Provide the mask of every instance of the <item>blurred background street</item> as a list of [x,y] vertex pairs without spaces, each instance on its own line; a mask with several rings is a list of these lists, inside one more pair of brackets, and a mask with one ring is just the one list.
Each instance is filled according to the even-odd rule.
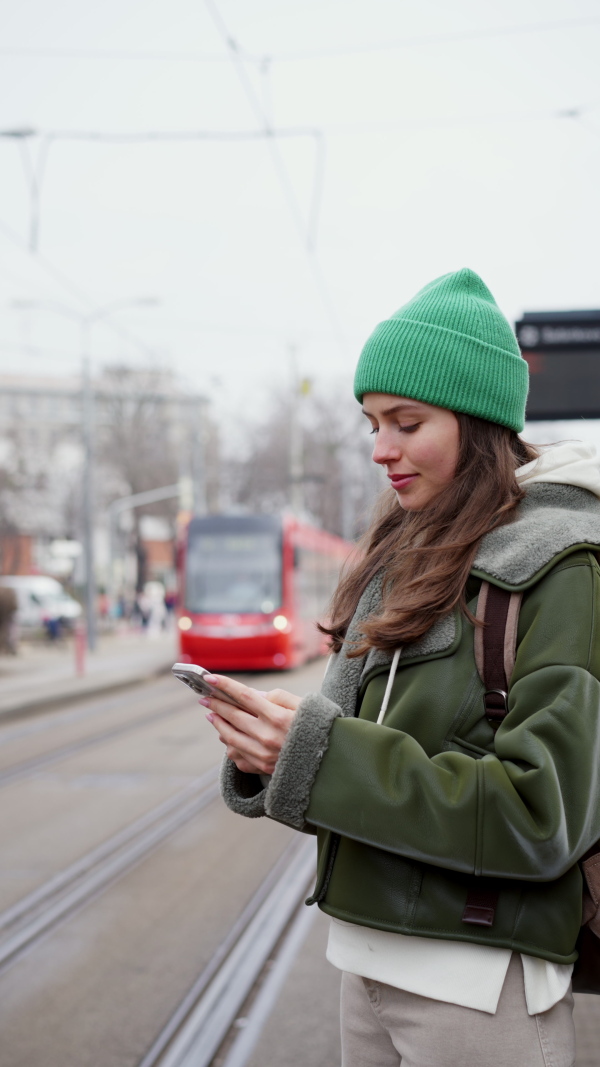
[[[573,437],[600,444],[600,275],[598,271],[600,152],[599,8],[596,0],[507,0],[500,6],[433,0],[244,0],[105,0],[101,6],[74,0],[0,2],[0,724],[0,1067],[336,1067],[340,1062],[337,1014],[340,975],[323,958],[327,926],[322,914],[302,906],[314,871],[314,841],[271,821],[237,819],[218,800],[216,780],[222,748],[191,693],[169,674],[174,660],[226,671],[264,690],[279,686],[301,694],[320,687],[326,646],[315,627],[386,479],[370,460],[372,440],[352,394],[353,366],[369,332],[432,278],[468,265],[483,276],[514,327],[532,376],[525,438],[539,444]],[[597,1067],[600,1008],[590,996],[577,998],[578,1067]]]

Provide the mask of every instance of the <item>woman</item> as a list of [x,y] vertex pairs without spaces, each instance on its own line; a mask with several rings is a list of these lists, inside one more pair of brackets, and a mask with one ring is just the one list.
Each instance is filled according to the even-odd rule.
[[[253,818],[263,814],[301,830],[318,830],[319,868],[313,899],[332,919],[327,958],[342,971],[342,1042],[344,1067],[453,1067],[457,1064],[570,1067],[574,1061],[571,974],[581,916],[580,858],[599,837],[600,572],[594,554],[600,546],[600,477],[589,448],[568,443],[537,453],[521,440],[528,371],[512,332],[480,277],[466,269],[434,281],[374,332],[360,355],[354,390],[375,435],[374,461],[385,467],[391,486],[364,541],[364,553],[336,590],[328,629],[334,653],[320,694],[299,698],[281,691],[263,695],[222,677],[214,682],[242,703],[247,713],[212,699],[209,716],[227,747],[222,781],[225,800],[232,809]],[[506,717],[497,731],[487,718],[474,654],[475,614],[482,581],[523,594]],[[476,893],[495,893],[489,925],[475,925],[465,904]]]

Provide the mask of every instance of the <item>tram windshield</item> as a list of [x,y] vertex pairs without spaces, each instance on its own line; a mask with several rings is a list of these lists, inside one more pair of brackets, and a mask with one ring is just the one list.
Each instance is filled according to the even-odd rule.
[[223,614],[228,613],[270,613],[281,603],[281,535],[277,529],[259,530],[209,530],[195,529],[193,523],[189,531],[186,576],[186,609],[193,613]]

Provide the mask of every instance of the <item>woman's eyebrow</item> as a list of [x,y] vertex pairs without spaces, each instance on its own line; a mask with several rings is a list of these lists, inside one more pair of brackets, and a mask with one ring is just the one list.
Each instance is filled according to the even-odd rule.
[[[390,416],[400,411],[413,411],[417,412],[419,410],[417,405],[406,403],[398,403],[389,408],[383,410],[380,414],[386,417]],[[377,417],[365,409],[361,408],[363,414],[372,418]]]

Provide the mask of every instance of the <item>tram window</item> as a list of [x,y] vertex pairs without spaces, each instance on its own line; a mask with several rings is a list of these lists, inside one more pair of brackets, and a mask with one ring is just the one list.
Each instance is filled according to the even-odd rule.
[[268,614],[281,605],[281,541],[276,533],[248,532],[213,534],[190,532],[187,555],[186,580],[186,609],[193,613],[261,613]]
[[328,598],[323,587],[323,567],[327,565],[327,558],[316,552],[306,549],[299,549],[299,560],[300,564],[296,579],[299,612],[302,618],[314,620],[318,619],[322,614]]

